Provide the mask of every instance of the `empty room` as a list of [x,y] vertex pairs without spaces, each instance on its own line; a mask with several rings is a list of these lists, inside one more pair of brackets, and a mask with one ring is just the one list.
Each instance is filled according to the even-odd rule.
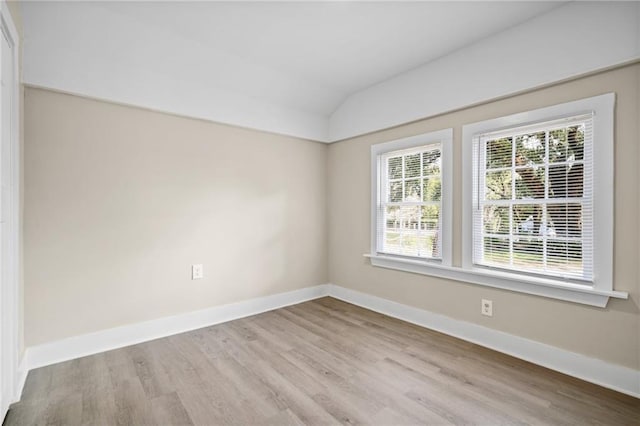
[[640,425],[640,1],[289,1],[0,1],[0,144],[0,403],[3,425],[521,425]]

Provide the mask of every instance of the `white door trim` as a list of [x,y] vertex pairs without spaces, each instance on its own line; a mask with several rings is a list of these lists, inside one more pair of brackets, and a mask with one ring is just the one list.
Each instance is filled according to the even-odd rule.
[[[19,63],[20,39],[6,1],[2,0],[0,11],[0,29],[6,36],[12,48],[13,76],[11,90],[12,94],[10,119],[9,124],[11,128],[9,155],[10,164],[8,205],[6,219],[7,223],[6,230],[8,234],[8,249],[6,253],[6,282],[2,282],[2,297],[0,301],[0,309],[3,319],[1,326],[0,336],[6,344],[5,349],[6,353],[1,354],[1,359],[4,365],[0,379],[3,389],[9,389],[8,394],[3,393],[0,397],[0,418],[4,418],[10,404],[19,400],[19,391],[21,387],[18,381],[18,370],[20,350],[19,329],[19,319],[21,315],[19,279],[20,243],[19,239],[20,219],[20,133],[19,86],[20,82]],[[6,125],[0,116],[0,126]]]

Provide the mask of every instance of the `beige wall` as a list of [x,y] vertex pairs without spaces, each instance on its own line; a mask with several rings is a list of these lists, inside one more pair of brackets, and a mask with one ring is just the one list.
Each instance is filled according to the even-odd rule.
[[[640,370],[640,238],[639,131],[640,65],[632,65],[541,90],[329,145],[183,118],[31,88],[26,88],[25,209],[25,333],[27,346],[99,330],[294,289],[329,282]],[[373,267],[361,256],[369,250],[370,145],[447,127],[454,127],[454,262],[460,265],[461,128],[464,124],[613,91],[616,92],[615,289],[630,292],[630,301],[612,299],[604,309]],[[494,300],[494,315],[491,319],[478,314],[481,297]],[[206,279],[193,282],[189,277],[191,263],[204,263]]]
[[[332,283],[462,320],[478,324],[632,368],[640,370],[640,338],[639,231],[640,203],[638,164],[640,160],[638,137],[640,116],[639,104],[640,66],[636,64],[552,87],[333,144],[329,146],[329,278]],[[592,96],[608,92],[617,92],[615,159],[615,289],[630,292],[630,300],[610,300],[607,308],[603,309],[469,284],[373,267],[362,255],[370,249],[370,145],[448,127],[454,128],[454,264],[461,265],[461,133],[462,125],[496,117]],[[494,317],[484,317],[480,315],[480,298],[493,299]]]
[[[25,95],[25,314],[26,345],[30,346],[95,331],[320,284],[327,283],[326,171],[327,147],[323,144],[158,113],[27,87]],[[190,277],[191,264],[204,263],[205,279],[192,281]]]

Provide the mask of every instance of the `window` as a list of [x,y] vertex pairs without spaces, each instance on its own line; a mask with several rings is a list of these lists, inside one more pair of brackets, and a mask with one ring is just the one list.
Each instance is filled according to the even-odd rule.
[[473,142],[473,196],[473,264],[478,265],[589,282],[593,282],[593,216],[594,212],[593,195],[593,112],[550,121],[477,135]]
[[415,257],[441,259],[441,241],[439,237],[441,225],[441,143],[437,143],[399,151],[393,151],[380,156],[380,192],[378,233],[380,237],[377,252]]
[[626,297],[625,293],[613,291],[613,135],[615,94],[608,94],[467,125],[463,129],[463,270],[493,280],[490,285],[604,307],[609,296]]
[[369,254],[371,265],[601,307],[605,307],[610,297],[628,299],[628,293],[613,290],[613,135],[615,94],[598,96],[462,126],[462,196],[461,265],[452,265],[452,184],[452,128],[441,131],[371,146],[371,250]]
[[450,185],[446,177],[451,174],[450,157],[452,130],[448,129],[372,146],[372,253],[399,258],[413,259],[440,264],[450,264]]

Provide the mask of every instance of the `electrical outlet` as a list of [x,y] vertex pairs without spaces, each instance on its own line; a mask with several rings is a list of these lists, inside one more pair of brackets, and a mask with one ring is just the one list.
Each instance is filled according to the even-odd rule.
[[481,304],[482,302],[481,309],[481,314],[486,316],[490,316],[491,317],[493,313],[492,304],[492,300],[482,299]]
[[204,275],[203,266],[202,264],[196,264],[192,265],[192,280],[201,279],[202,279]]

